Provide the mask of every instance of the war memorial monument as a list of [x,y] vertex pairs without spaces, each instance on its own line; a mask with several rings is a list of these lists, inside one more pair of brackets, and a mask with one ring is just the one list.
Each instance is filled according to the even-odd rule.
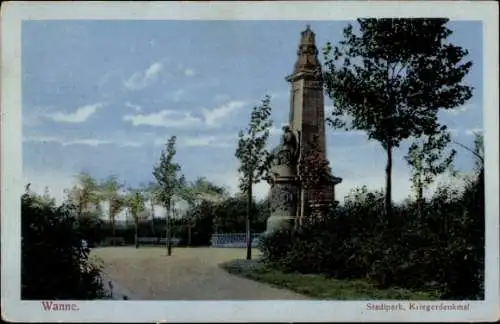
[[325,116],[322,71],[318,56],[318,50],[315,43],[315,35],[308,25],[306,29],[302,32],[295,65],[292,74],[285,78],[291,84],[290,93],[290,109],[288,125],[283,127],[283,132],[280,144],[272,151],[273,161],[271,166],[270,193],[271,214],[267,222],[266,234],[270,234],[283,227],[299,226],[306,220],[311,220],[320,216],[336,204],[335,200],[334,187],[343,180],[332,175],[328,181],[320,186],[310,187],[306,186],[301,171],[301,164],[305,162],[306,156],[313,146],[317,152],[316,158],[326,160]]

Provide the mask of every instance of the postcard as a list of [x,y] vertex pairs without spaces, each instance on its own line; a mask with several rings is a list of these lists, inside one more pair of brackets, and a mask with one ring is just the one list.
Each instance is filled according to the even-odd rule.
[[18,2],[4,3],[1,18],[1,311],[3,320],[15,322],[396,322],[496,321],[500,316],[498,125],[498,8],[495,2],[394,1],[166,2]]

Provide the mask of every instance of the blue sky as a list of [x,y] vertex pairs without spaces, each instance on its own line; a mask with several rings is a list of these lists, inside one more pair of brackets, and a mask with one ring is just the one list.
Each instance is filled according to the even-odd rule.
[[[348,21],[319,22],[289,21],[29,21],[22,24],[22,105],[23,127],[23,171],[25,180],[36,190],[41,192],[45,185],[60,200],[64,188],[70,187],[75,173],[86,170],[99,179],[115,173],[130,187],[152,180],[152,166],[158,159],[162,146],[170,135],[178,135],[178,161],[188,179],[204,176],[234,192],[237,187],[237,161],[234,156],[238,130],[246,126],[251,109],[266,93],[272,95],[273,115],[276,129],[287,122],[289,107],[289,84],[283,79],[292,71],[301,30],[309,23],[315,34],[320,48],[329,40],[334,43],[340,39],[342,29]],[[340,133],[327,128],[328,155],[334,174],[345,179],[336,191],[341,198],[353,187],[365,184],[374,190],[384,187],[384,152],[377,143],[369,142],[364,134]],[[468,103],[454,112],[440,114],[441,121],[453,130],[454,139],[466,145],[472,145],[472,132],[482,130],[482,26],[480,22],[465,21],[448,24],[455,33],[449,38],[453,43],[467,48],[474,65],[466,81],[475,88],[474,96]],[[409,171],[402,157],[409,145],[404,145],[395,154],[393,177],[394,200],[406,199],[410,191]],[[472,170],[473,160],[468,152],[459,149],[455,167],[465,172]],[[256,187],[256,196],[264,197],[268,185],[261,184]],[[271,142],[277,143],[279,133],[275,131]],[[332,103],[326,98],[327,109]]]

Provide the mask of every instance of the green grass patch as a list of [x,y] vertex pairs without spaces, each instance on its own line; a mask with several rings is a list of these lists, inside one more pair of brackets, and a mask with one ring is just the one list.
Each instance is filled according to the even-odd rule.
[[261,263],[254,261],[250,262],[243,260],[233,260],[220,264],[220,267],[232,274],[240,276],[257,281],[273,285],[279,288],[283,288],[312,297],[316,299],[337,300],[438,300],[438,293],[428,292],[417,292],[406,289],[393,287],[386,289],[379,289],[365,280],[341,280],[327,277],[323,275],[315,274],[286,273],[269,267]]

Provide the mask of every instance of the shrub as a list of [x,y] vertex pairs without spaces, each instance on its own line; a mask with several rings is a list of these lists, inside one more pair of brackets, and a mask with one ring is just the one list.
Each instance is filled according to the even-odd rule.
[[306,224],[298,231],[294,233],[279,232],[265,238],[262,242],[261,249],[265,257],[264,261],[287,271],[297,271],[303,273],[320,273],[340,279],[349,278],[363,278],[374,282],[381,288],[396,286],[413,289],[440,291],[442,299],[480,299],[484,296],[484,173],[482,170],[476,178],[469,181],[462,192],[446,187],[440,187],[431,199],[425,202],[419,214],[415,203],[408,201],[393,208],[394,221],[389,224],[384,216],[383,200],[385,196],[380,192],[369,192],[365,187],[356,189],[347,197],[343,206],[339,206],[322,223]]
[[292,240],[291,236],[291,232],[287,230],[279,230],[271,235],[262,235],[258,245],[261,252],[262,260],[269,263],[273,263],[278,266],[281,260],[285,257],[289,250]]
[[22,197],[21,223],[22,227],[21,236],[21,299],[30,299],[87,300],[105,297],[105,293],[100,275],[100,269],[88,261],[89,250],[81,245],[83,237],[77,229],[77,223],[70,209],[65,206],[56,207],[53,203],[41,203],[36,195],[27,192]]

